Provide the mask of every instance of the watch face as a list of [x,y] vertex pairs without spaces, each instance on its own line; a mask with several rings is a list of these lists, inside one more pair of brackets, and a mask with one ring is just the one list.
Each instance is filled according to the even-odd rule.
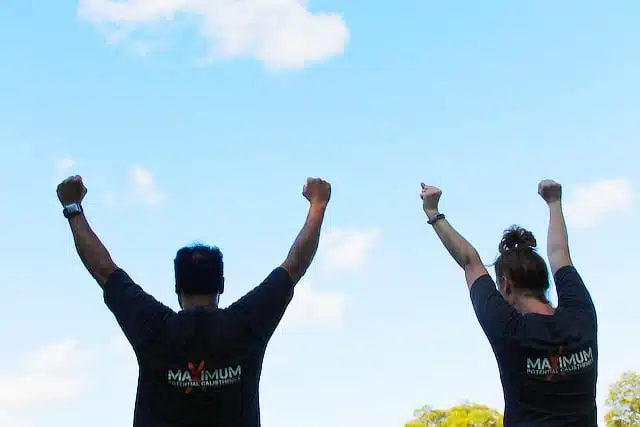
[[64,206],[63,213],[64,216],[68,218],[81,212],[82,209],[79,203],[74,203],[69,205]]

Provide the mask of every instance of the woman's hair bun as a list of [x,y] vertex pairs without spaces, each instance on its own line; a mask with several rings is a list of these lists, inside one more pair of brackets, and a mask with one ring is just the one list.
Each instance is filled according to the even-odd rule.
[[533,234],[529,231],[521,227],[514,225],[504,231],[502,238],[499,245],[499,251],[501,255],[509,251],[518,248],[527,248],[534,249],[538,246],[536,240]]

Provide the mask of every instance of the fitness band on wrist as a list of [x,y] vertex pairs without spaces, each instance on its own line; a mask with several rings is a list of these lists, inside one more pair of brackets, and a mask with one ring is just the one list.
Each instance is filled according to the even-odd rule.
[[445,215],[441,213],[438,213],[433,219],[429,219],[428,222],[429,225],[431,225],[435,224],[438,220],[445,219]]
[[65,218],[70,219],[75,216],[81,214],[83,211],[82,207],[80,203],[71,203],[73,204],[65,205],[63,209],[63,214]]

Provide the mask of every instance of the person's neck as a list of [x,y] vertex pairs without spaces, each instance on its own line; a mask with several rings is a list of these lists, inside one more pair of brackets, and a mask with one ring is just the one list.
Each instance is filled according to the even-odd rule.
[[538,299],[534,297],[522,297],[516,302],[516,307],[520,312],[524,314],[528,313],[532,313],[544,315],[553,315],[556,310],[547,303],[543,302]]
[[213,295],[184,295],[182,298],[182,304],[183,310],[193,309],[194,308],[212,306],[212,305],[217,307],[217,298]]

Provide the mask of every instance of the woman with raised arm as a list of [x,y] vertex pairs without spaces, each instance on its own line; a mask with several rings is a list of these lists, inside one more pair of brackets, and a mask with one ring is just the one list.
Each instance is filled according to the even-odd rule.
[[437,187],[422,185],[423,209],[441,241],[454,259],[464,270],[476,316],[494,351],[499,368],[505,400],[504,427],[592,427],[597,426],[597,412],[595,400],[597,373],[597,321],[595,308],[589,293],[570,258],[566,227],[562,210],[560,184],[547,179],[539,184],[538,192],[548,205],[550,215],[547,248],[551,272],[554,276],[558,297],[558,306],[554,308],[546,297],[550,284],[549,272],[545,261],[536,251],[536,241],[532,233],[518,226],[513,226],[505,231],[499,245],[499,255],[494,265],[497,283],[490,277],[475,248],[454,229],[439,210],[439,201],[442,193]]

